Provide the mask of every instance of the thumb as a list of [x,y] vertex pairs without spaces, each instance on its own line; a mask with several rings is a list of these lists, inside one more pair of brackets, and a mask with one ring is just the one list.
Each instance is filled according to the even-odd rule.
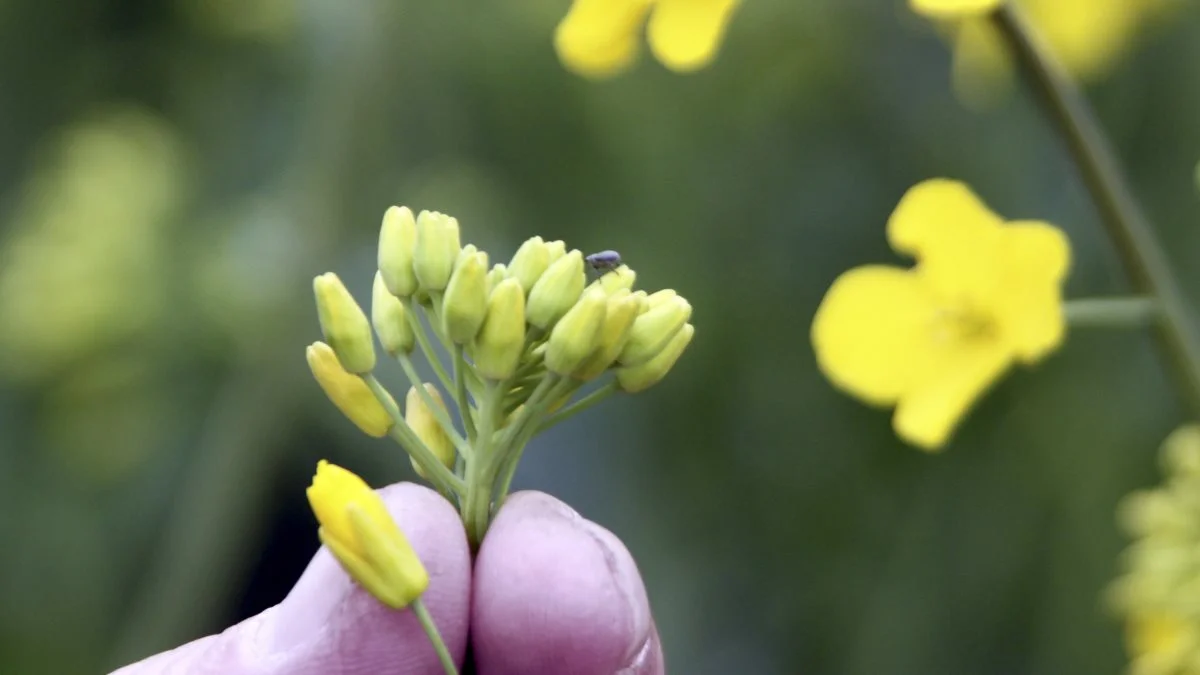
[[[249,675],[316,675],[328,673],[378,673],[400,675],[430,675],[443,672],[433,649],[411,610],[390,610],[360,588],[345,573],[330,553],[322,546],[288,596],[281,603],[217,635],[206,637],[115,671],[112,675],[202,674]],[[390,512],[410,540],[430,576],[430,586],[422,597],[455,661],[461,663],[466,645],[471,573],[469,550],[459,517],[451,505],[432,490],[410,483],[400,483],[379,490]]]

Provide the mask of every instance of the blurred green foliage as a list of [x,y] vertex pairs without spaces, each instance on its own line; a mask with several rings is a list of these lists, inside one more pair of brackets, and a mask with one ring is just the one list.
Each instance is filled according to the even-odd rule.
[[[1111,515],[1122,494],[1157,480],[1154,449],[1182,415],[1148,335],[1079,332],[1044,367],[1009,378],[989,395],[942,456],[926,456],[895,441],[887,417],[837,393],[817,374],[808,339],[810,317],[828,284],[845,267],[893,260],[882,235],[885,219],[907,186],[934,175],[966,179],[1001,214],[1055,221],[1071,235],[1077,258],[1068,291],[1077,296],[1121,292],[1125,281],[1074,172],[1033,102],[1021,93],[990,110],[970,113],[953,98],[946,44],[897,2],[754,0],[742,7],[716,65],[694,76],[678,77],[649,62],[610,83],[575,79],[554,60],[550,36],[566,2],[464,3],[151,0],[0,1],[0,392],[0,673],[95,673],[212,631],[280,599],[317,544],[301,492],[318,456],[350,466],[377,484],[413,477],[400,452],[358,434],[308,378],[302,348],[317,336],[310,277],[333,269],[367,302],[379,217],[394,202],[457,215],[466,239],[500,256],[534,233],[586,250],[618,248],[646,287],[675,287],[693,302],[698,336],[670,379],[632,405],[622,398],[557,429],[530,448],[517,483],[560,496],[626,540],[645,576],[673,673],[1101,673],[1121,668],[1120,629],[1099,603],[1122,544]],[[1194,168],[1200,143],[1200,19],[1195,2],[1142,37],[1137,48],[1090,91],[1197,307],[1200,303]]]

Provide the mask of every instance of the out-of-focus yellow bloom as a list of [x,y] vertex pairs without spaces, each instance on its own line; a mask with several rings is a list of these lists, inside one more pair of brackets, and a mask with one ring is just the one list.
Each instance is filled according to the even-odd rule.
[[306,359],[315,378],[322,389],[339,410],[367,435],[378,438],[385,436],[393,425],[393,420],[365,383],[362,378],[346,371],[342,366],[333,350],[325,343],[315,342],[306,349]]
[[381,498],[359,477],[346,469],[320,460],[311,486],[306,490],[308,499],[320,526],[319,537],[351,577],[385,605],[397,609],[404,608],[421,595],[429,585],[429,578],[426,570],[405,536],[388,512]]
[[638,56],[642,26],[648,21],[647,38],[655,57],[667,67],[677,72],[691,72],[708,65],[715,57],[728,24],[742,0],[574,0],[571,8],[555,32],[555,46],[560,58],[569,69],[581,75],[594,78],[610,77],[628,68]]
[[[1147,24],[1180,4],[1179,0],[1012,0],[1025,15],[1032,27],[1069,72],[1086,81],[1094,80],[1108,71],[1115,62],[1129,50],[1138,34]],[[993,0],[910,0],[910,6],[917,12],[933,19],[946,21],[953,32],[955,88],[967,102],[986,104],[1008,85],[1012,68],[1003,40],[986,18],[986,14],[1004,3]]]
[[1069,268],[1070,245],[1060,230],[1045,223],[1028,221],[1006,223],[992,212],[963,183],[938,178],[916,185],[904,196],[888,222],[888,237],[893,250],[914,257],[918,264],[910,269],[879,265],[860,266],[841,275],[828,291],[815,316],[811,335],[820,368],[836,386],[874,405],[895,405],[894,427],[902,438],[928,451],[940,448],[973,402],[1015,362],[1034,363],[1062,343],[1065,331],[1060,287]]
[[[438,421],[436,415],[425,403],[415,386],[410,388],[406,397],[405,410],[405,421],[414,433],[443,465],[453,470],[456,460],[456,452],[453,442],[447,432]],[[431,383],[425,383],[424,386],[431,398],[445,416],[449,419],[449,413],[437,387]],[[423,468],[413,458],[412,465],[417,474],[423,478],[429,478]]]

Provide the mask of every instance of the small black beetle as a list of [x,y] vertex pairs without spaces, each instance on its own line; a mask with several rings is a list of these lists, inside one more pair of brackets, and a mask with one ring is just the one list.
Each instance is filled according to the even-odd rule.
[[622,264],[621,257],[618,252],[611,250],[605,250],[586,256],[585,261],[591,268],[602,273],[614,270]]

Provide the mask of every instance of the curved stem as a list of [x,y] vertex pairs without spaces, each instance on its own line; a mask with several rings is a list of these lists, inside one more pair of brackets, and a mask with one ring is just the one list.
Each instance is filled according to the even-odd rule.
[[422,382],[411,361],[406,355],[400,354],[397,358],[405,374],[425,405],[431,412],[437,421],[444,429],[459,452],[466,460],[470,462],[472,451],[467,441],[458,432],[452,422],[446,409],[433,400],[432,396]]
[[454,351],[454,362],[455,398],[470,444],[474,444],[477,439],[477,432],[474,421],[473,413],[468,396],[466,381],[466,374],[467,366],[462,345],[456,345]]
[[538,432],[544,431],[569,418],[605,400],[613,394],[619,391],[619,384],[613,380],[575,402],[565,409],[560,410],[543,421],[538,428]]
[[416,598],[410,606],[426,634],[437,655],[447,675],[458,675],[458,671],[448,650],[440,635],[435,623],[420,598]]
[[444,494],[458,493],[465,494],[465,484],[433,455],[432,451],[421,441],[403,419],[398,407],[386,390],[373,374],[368,373],[362,377],[376,398],[385,408],[394,423],[388,434],[399,442],[426,473],[430,481]]
[[1072,328],[1143,328],[1159,318],[1159,306],[1155,299],[1147,297],[1116,297],[1114,298],[1087,298],[1071,300],[1065,303],[1064,310],[1067,324]]
[[1129,189],[1113,152],[1083,96],[1039,41],[1014,5],[1010,1],[994,12],[992,19],[1044,101],[1052,118],[1065,140],[1135,289],[1155,297],[1161,308],[1156,333],[1167,356],[1175,364],[1173,371],[1194,413],[1200,414],[1200,337],[1189,313],[1185,298],[1170,269],[1166,255]]
[[437,353],[429,339],[420,320],[415,313],[416,303],[406,302],[405,315],[416,337],[417,342],[427,360],[445,389],[453,392],[453,383],[439,359]]

